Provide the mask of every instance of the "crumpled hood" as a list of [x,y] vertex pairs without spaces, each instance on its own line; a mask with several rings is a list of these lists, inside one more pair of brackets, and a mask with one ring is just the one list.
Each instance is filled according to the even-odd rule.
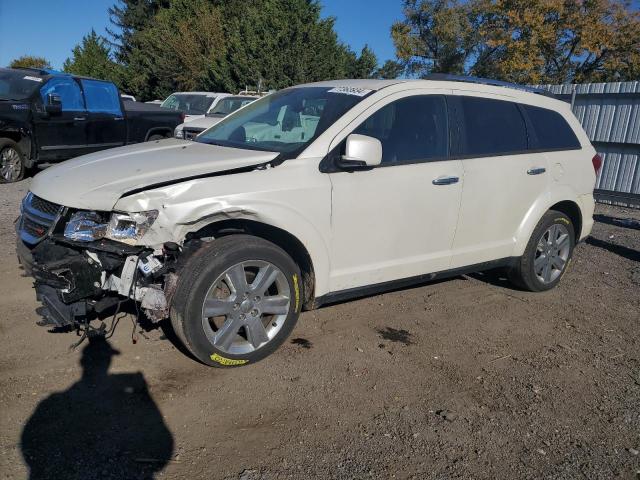
[[257,165],[273,160],[277,157],[277,153],[246,150],[209,145],[196,142],[170,139],[117,148],[82,156],[48,168],[35,176],[31,185],[31,191],[39,197],[65,206],[83,209],[110,211],[122,195],[130,191],[167,182]]

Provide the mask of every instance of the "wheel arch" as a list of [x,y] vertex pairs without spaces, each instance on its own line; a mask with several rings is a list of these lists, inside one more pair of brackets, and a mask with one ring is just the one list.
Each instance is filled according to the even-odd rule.
[[170,128],[166,127],[155,127],[148,130],[145,137],[145,142],[148,141],[151,136],[156,135],[163,135],[167,138],[168,138],[172,137],[173,133],[173,132]]
[[576,202],[565,200],[552,205],[549,209],[550,210],[558,211],[563,213],[568,216],[571,221],[573,225],[576,243],[581,236],[582,226],[582,213],[579,206]]
[[574,193],[571,189],[566,188],[553,195],[548,195],[533,204],[525,216],[514,236],[515,244],[513,256],[519,257],[524,253],[527,244],[535,228],[541,219],[548,211],[553,210],[560,211],[569,217],[573,224],[576,242],[580,238],[583,226],[583,218],[581,209]]
[[246,234],[258,237],[273,243],[284,250],[301,269],[304,296],[303,309],[308,310],[315,308],[315,292],[316,282],[315,271],[312,257],[302,241],[286,230],[258,221],[247,219],[228,219],[211,223],[187,235],[187,240],[211,237],[216,238],[237,234]]

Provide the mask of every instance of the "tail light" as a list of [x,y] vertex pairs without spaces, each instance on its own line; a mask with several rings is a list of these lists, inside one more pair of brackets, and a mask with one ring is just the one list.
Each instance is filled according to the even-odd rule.
[[181,112],[181,119],[183,124],[186,118],[186,114],[183,112]]
[[597,154],[592,158],[592,162],[596,175],[598,174],[602,167],[603,163],[602,157],[598,154]]

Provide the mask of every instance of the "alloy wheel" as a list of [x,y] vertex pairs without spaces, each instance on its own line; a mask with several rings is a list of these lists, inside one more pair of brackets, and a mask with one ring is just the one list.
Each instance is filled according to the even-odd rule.
[[20,155],[13,147],[7,147],[0,152],[0,176],[6,183],[18,181],[22,170],[22,160]]
[[566,226],[559,224],[553,224],[550,228],[545,231],[538,242],[534,264],[535,273],[538,279],[544,284],[549,284],[554,282],[562,273],[566,267],[568,261],[571,248],[570,234]]
[[208,290],[202,308],[202,325],[208,340],[214,347],[222,352],[235,355],[251,353],[265,345],[274,338],[283,325],[289,313],[291,297],[289,284],[283,272],[274,265],[265,261],[245,261],[232,266],[220,275]]

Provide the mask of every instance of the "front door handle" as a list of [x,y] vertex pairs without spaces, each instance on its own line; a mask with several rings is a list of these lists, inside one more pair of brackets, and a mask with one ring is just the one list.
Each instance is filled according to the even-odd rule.
[[86,117],[74,117],[73,121],[85,121],[86,119]]
[[442,176],[444,177],[439,177],[433,180],[433,185],[449,185],[454,184],[459,182],[459,177],[453,176]]
[[542,174],[546,172],[546,168],[542,167],[531,167],[527,172],[528,175],[538,175]]

